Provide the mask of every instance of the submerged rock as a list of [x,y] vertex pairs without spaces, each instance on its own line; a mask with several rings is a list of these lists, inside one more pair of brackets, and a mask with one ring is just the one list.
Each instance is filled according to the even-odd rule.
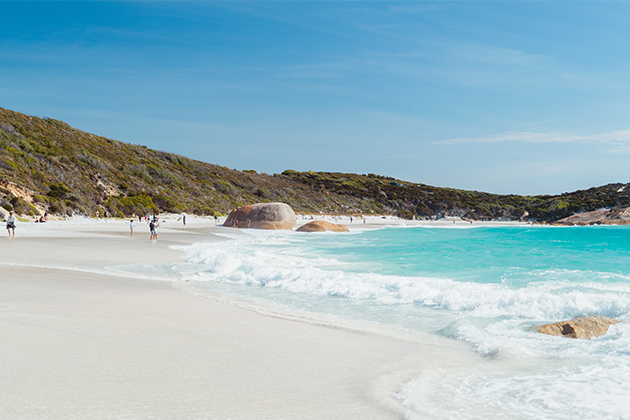
[[259,204],[248,205],[235,209],[229,214],[223,226],[233,226],[234,221],[238,221],[237,227],[242,228],[267,229],[292,229],[296,224],[296,217],[292,208],[288,205],[284,203],[257,203]]
[[537,330],[540,333],[571,338],[590,339],[604,335],[607,331],[609,326],[620,322],[611,318],[600,316],[587,316],[573,319],[569,321],[564,321],[540,326]]
[[297,229],[297,231],[302,232],[322,232],[326,231],[343,232],[347,232],[350,230],[346,226],[332,223],[324,221],[312,221],[304,225]]

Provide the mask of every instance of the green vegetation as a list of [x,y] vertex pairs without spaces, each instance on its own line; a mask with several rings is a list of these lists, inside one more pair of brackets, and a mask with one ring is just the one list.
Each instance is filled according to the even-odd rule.
[[[0,206],[24,215],[37,215],[46,212],[61,215],[81,214],[90,216],[106,211],[115,216],[161,212],[184,212],[201,215],[225,214],[236,207],[257,202],[281,201],[290,204],[298,213],[375,214],[394,214],[406,218],[422,218],[456,216],[478,220],[517,220],[523,218],[551,222],[575,213],[605,208],[630,207],[630,188],[623,184],[615,184],[554,196],[533,196],[501,195],[416,184],[374,174],[367,175],[287,170],[272,176],[251,170],[238,171],[173,154],[152,150],[143,146],[127,144],[80,131],[61,121],[48,118],[42,119],[0,108]],[[8,184],[20,187],[23,194],[17,194]]]

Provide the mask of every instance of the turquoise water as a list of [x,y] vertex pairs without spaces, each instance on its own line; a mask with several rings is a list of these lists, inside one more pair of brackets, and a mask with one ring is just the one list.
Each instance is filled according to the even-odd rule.
[[485,283],[502,283],[522,285],[530,281],[540,281],[540,278],[529,278],[518,275],[537,270],[572,270],[600,272],[630,276],[630,229],[625,227],[547,228],[502,227],[496,228],[453,229],[435,228],[391,228],[368,232],[355,236],[348,235],[331,243],[330,239],[321,237],[312,242],[315,252],[325,255],[335,255],[344,260],[358,263],[382,274],[409,276],[442,276],[461,281],[473,281]]
[[184,248],[188,255],[186,263],[168,266],[169,275],[188,280],[207,293],[233,296],[253,304],[274,305],[287,312],[317,314],[361,321],[414,333],[427,332],[466,347],[491,361],[496,370],[481,372],[466,371],[430,378],[422,375],[402,386],[397,398],[409,409],[409,419],[630,419],[630,402],[630,323],[613,325],[606,336],[588,341],[558,338],[535,333],[534,326],[585,315],[603,315],[630,322],[630,227],[543,227],[521,226],[515,227],[468,228],[395,227],[344,234],[246,231],[231,235],[227,229],[228,242],[195,244]]

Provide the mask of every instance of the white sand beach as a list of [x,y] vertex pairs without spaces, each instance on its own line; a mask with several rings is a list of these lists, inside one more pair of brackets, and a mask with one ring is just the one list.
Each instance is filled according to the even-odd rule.
[[454,352],[452,342],[446,351],[440,339],[382,332],[354,326],[265,315],[233,305],[187,293],[181,283],[125,277],[106,267],[118,264],[182,261],[183,254],[169,245],[222,240],[212,234],[227,230],[210,220],[190,218],[188,227],[173,219],[162,225],[157,242],[149,242],[147,225],[137,222],[134,237],[130,239],[128,221],[76,220],[42,224],[20,223],[13,241],[3,236],[0,242],[0,373],[0,419],[404,419],[404,408],[394,395],[403,383],[426,370],[436,373],[484,365],[483,359],[465,350]]

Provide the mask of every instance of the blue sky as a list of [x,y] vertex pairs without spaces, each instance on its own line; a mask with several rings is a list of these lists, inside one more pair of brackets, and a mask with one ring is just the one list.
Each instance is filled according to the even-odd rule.
[[0,2],[0,106],[32,115],[52,117],[89,132],[234,168],[276,173],[286,169],[384,174],[413,182],[498,193],[553,194],[616,182],[630,182],[630,3],[593,1],[391,2],[288,2]]

